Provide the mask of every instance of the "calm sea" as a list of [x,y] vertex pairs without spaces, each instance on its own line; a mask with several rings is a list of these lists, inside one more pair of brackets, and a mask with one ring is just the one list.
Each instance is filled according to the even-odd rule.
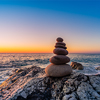
[[[12,70],[19,68],[29,67],[33,65],[38,66],[44,68],[50,63],[49,60],[54,54],[50,53],[46,53],[30,54],[11,54],[5,53],[7,54],[0,54],[0,83],[1,83],[5,80],[12,74]],[[80,63],[84,66],[84,70],[81,71],[77,70],[73,70],[79,72],[86,74],[96,74],[100,73],[98,70],[95,70],[95,66],[96,67],[100,66],[100,54],[68,54],[69,58],[70,56],[71,62],[70,60],[69,64],[73,61],[79,62]]]

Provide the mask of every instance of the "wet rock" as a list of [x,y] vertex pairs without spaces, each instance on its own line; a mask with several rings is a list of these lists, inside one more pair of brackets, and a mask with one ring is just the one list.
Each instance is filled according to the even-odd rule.
[[100,66],[95,68],[96,70],[100,70]]
[[19,69],[15,69],[11,71],[13,72],[14,73]]
[[74,69],[83,70],[84,68],[82,64],[75,62],[71,62],[71,65],[70,66]]
[[63,98],[62,100],[78,100],[77,95],[74,91],[72,94],[66,94]]
[[22,96],[20,97],[26,98],[27,97],[27,93],[26,95],[25,91],[22,91],[20,95]]
[[95,76],[91,75],[93,76],[89,76],[89,79],[90,83],[95,90],[100,94],[100,76],[98,75],[99,76]]
[[21,96],[18,96],[16,100],[24,100],[26,99]]
[[17,73],[24,71],[23,69],[20,69],[16,70],[16,74]]
[[[43,69],[39,67],[33,66],[31,67],[26,69],[22,69],[24,70],[20,72],[19,73],[15,73],[11,76],[5,81],[1,84],[0,85],[0,100],[100,100],[100,75],[95,75],[87,76],[83,74],[74,72],[67,76],[56,78],[58,77],[50,77],[46,76],[44,69]],[[23,72],[25,71],[26,74],[22,75],[21,73]]]
[[83,82],[78,86],[77,93],[78,95],[80,100],[100,100],[100,95],[95,91],[91,85],[85,82]]

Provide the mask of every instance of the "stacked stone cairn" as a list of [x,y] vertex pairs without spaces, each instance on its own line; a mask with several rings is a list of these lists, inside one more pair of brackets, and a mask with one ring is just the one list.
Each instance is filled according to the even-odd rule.
[[57,54],[55,56],[51,57],[49,61],[52,63],[48,65],[45,69],[46,74],[47,76],[56,77],[62,77],[68,75],[70,75],[72,71],[72,70],[71,66],[69,64],[65,64],[68,63],[70,60],[71,59],[67,56],[65,55],[68,55],[68,51],[66,50],[67,48],[65,43],[64,43],[62,38],[60,37],[59,36],[56,40],[57,42],[55,46],[55,49],[53,51],[54,54]]

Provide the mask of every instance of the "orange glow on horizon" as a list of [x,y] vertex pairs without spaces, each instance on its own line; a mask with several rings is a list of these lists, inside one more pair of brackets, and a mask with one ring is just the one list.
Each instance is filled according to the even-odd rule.
[[29,48],[23,47],[25,48],[0,48],[0,53],[52,53],[52,50],[54,49],[46,48]]
[[[18,47],[20,48],[16,47],[8,47],[10,48],[6,47],[2,47],[1,49],[0,47],[0,53],[53,53],[54,46],[53,48],[47,47],[42,47],[44,48],[39,47],[35,48],[23,47]],[[100,51],[91,50],[93,51],[91,51],[87,49],[81,48],[82,49],[78,48],[79,49],[75,48],[69,48],[67,49],[69,53],[100,53]]]
[[75,47],[76,48],[69,48],[68,51],[70,53],[100,53],[100,51],[99,50],[95,50],[95,47],[94,49],[84,48],[85,47],[81,48],[83,47],[79,48]]

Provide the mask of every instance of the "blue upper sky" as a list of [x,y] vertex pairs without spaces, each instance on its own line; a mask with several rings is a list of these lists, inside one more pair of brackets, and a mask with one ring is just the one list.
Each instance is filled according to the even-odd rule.
[[[98,52],[100,51],[100,47],[99,45],[100,41],[99,36],[100,38],[100,1],[98,0],[0,0],[0,28],[1,26],[0,33],[1,47],[9,45],[9,46],[14,47],[15,45],[18,47],[24,46],[28,46],[31,48],[32,44],[34,47],[38,48],[35,44],[35,43],[40,46],[39,44],[42,43],[36,40],[42,40],[43,47],[47,47],[47,42],[50,46],[51,41],[55,39],[56,37],[60,36],[64,38],[65,42],[67,42],[69,47],[70,52],[79,52]],[[8,43],[3,40],[9,41]]]
[[100,0],[0,0],[0,6],[12,6],[10,5],[14,6],[25,7],[30,7],[39,9],[43,9],[55,11],[63,12],[71,14],[77,14],[93,17],[100,18],[100,12],[99,14],[100,8]]

